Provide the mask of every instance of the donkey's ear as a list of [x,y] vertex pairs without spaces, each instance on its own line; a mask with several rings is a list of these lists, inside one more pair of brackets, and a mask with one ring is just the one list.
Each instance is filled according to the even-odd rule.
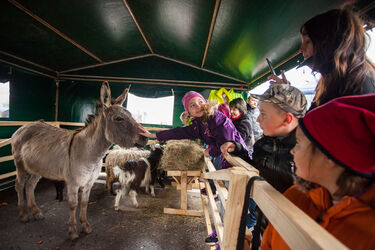
[[129,89],[127,87],[122,94],[114,101],[114,104],[117,104],[122,106],[122,105],[124,102],[126,100]]
[[109,84],[106,80],[102,85],[101,87],[100,94],[100,100],[102,105],[108,108],[109,107],[111,106],[111,93],[110,89]]

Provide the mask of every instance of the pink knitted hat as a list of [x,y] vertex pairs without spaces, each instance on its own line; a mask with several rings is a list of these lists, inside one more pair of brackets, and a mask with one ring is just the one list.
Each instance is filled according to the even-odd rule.
[[182,99],[182,102],[184,106],[185,110],[185,111],[189,113],[188,109],[188,105],[191,99],[195,97],[200,97],[206,104],[206,101],[204,97],[200,94],[198,92],[192,91],[190,91],[186,93]]

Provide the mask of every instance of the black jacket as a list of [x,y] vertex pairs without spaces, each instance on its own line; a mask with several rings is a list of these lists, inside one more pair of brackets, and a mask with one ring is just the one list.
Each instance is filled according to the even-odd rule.
[[233,123],[235,127],[240,134],[242,138],[246,144],[248,149],[250,149],[253,145],[254,141],[252,127],[251,122],[248,116],[246,115],[242,115],[241,117],[235,120],[232,120]]
[[247,153],[243,150],[243,146],[235,142],[236,146],[235,150],[232,154],[240,157],[249,163],[260,171],[260,175],[277,190],[282,193],[292,185],[294,181],[294,166],[293,157],[289,151],[296,145],[295,129],[287,136],[282,138],[265,136],[257,141],[254,146],[254,151],[252,157],[254,159],[250,159]]

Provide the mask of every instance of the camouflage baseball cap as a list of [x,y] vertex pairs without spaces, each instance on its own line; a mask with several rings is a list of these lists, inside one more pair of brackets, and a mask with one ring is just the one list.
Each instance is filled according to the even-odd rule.
[[262,101],[267,102],[274,103],[283,110],[287,112],[291,113],[298,118],[303,117],[306,112],[307,106],[307,102],[304,94],[298,89],[288,84],[273,84],[261,95],[252,95],[256,98]]

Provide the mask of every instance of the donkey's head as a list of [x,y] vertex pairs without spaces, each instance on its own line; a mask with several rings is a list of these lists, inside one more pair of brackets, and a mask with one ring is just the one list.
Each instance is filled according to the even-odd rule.
[[123,147],[144,146],[147,144],[148,138],[138,134],[140,133],[139,125],[133,118],[130,112],[125,108],[122,105],[126,99],[128,91],[126,88],[123,93],[116,99],[111,103],[111,93],[108,82],[103,82],[100,93],[100,100],[103,107],[101,111],[104,119],[105,124],[103,124],[105,127],[105,136],[107,140],[115,144],[117,144]]

